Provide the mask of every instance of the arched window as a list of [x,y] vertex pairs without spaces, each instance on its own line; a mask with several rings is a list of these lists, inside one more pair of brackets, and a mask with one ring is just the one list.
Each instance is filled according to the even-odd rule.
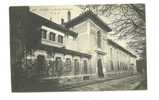
[[72,65],[71,60],[70,58],[66,58],[65,63],[65,71],[67,72],[71,72]]
[[62,75],[63,69],[63,63],[61,57],[56,57],[55,64],[55,71],[57,76],[58,76]]
[[79,74],[79,62],[76,58],[74,61],[74,63],[75,75]]
[[84,74],[87,74],[88,73],[87,62],[85,59],[83,63],[84,65]]
[[112,59],[110,62],[111,62],[111,71],[114,71],[114,67]]

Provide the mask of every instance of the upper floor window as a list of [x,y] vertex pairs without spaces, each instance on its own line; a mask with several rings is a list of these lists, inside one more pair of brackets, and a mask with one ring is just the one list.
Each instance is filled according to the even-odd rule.
[[112,57],[112,48],[110,48],[110,57]]
[[41,31],[41,35],[43,39],[46,39],[47,37],[47,31],[43,29]]
[[54,41],[55,41],[55,38],[56,34],[52,32],[51,33],[50,31],[49,40]]
[[59,43],[63,43],[63,36],[59,35],[58,36],[58,41]]
[[97,31],[97,47],[100,48],[101,48],[101,35],[100,31]]

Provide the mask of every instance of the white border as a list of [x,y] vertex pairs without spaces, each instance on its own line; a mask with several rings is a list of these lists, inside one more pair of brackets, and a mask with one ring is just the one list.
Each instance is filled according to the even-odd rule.
[[[0,19],[1,25],[0,47],[1,45],[0,54],[0,81],[0,91],[1,99],[12,100],[43,100],[50,100],[52,99],[57,100],[55,99],[62,100],[68,100],[66,99],[73,100],[107,100],[105,99],[112,100],[145,100],[158,99],[159,82],[158,78],[159,70],[159,64],[158,55],[159,47],[158,43],[159,41],[158,22],[159,24],[158,17],[159,19],[158,12],[159,6],[157,2],[157,0],[8,0],[10,1],[3,0],[1,2],[0,9],[1,15]],[[66,5],[77,4],[95,4],[95,3],[99,4],[104,3],[104,4],[108,4],[113,3],[111,4],[130,3],[146,3],[146,8],[147,40],[147,55],[148,61],[147,59],[148,77],[148,90],[146,91],[115,91],[95,92],[56,92],[34,93],[11,93],[10,76],[10,59],[9,32],[9,6],[13,5],[15,6],[32,5],[61,5],[68,4]]]

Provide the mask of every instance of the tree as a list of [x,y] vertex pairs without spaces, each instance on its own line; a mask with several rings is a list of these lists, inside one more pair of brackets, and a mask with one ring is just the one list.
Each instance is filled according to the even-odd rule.
[[116,37],[116,41],[118,41],[125,40],[127,44],[127,48],[128,48],[132,50],[138,55],[143,58],[147,57],[146,56],[146,41],[145,24],[145,5],[143,4],[121,4],[117,5],[114,4],[110,5],[77,5],[85,11],[89,9],[91,10],[95,13],[100,16],[101,15],[105,17],[110,18],[111,20],[108,24],[113,30],[115,32],[110,35]]

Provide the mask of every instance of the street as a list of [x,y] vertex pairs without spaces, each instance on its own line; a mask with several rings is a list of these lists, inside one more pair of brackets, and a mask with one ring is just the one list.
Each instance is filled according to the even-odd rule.
[[[143,80],[143,79],[140,75],[140,77],[136,75],[132,76],[131,76],[119,79],[111,80],[107,81],[107,80],[103,82],[100,82],[96,83],[83,86],[81,86],[73,88],[67,89],[67,91],[103,91],[118,90],[133,90],[140,85],[141,85],[141,83]],[[141,86],[140,87],[140,89],[142,89]],[[144,87],[143,88],[144,90]]]
[[51,80],[46,82],[47,83],[41,83],[33,81],[27,82],[26,80],[25,83],[28,84],[24,87],[22,84],[23,89],[18,91],[21,91],[19,92],[30,91],[34,92],[43,91],[75,91],[103,91],[120,90],[145,90],[147,88],[147,84],[145,84],[146,82],[144,77],[138,74],[138,75],[129,76],[118,78],[109,79],[103,78],[95,80],[86,80],[81,82],[68,84],[61,84],[61,85],[55,81]]

